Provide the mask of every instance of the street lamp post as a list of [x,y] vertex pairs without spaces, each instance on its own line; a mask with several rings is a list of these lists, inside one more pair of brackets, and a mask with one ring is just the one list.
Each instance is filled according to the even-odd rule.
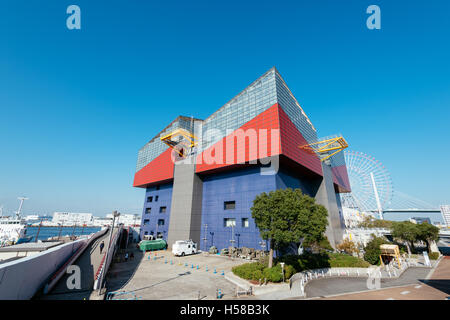
[[283,283],[285,282],[284,269],[285,262],[284,264],[284,262],[280,262],[281,267],[282,269]]
[[112,237],[114,230],[114,226],[116,217],[119,217],[120,215],[120,213],[116,211],[113,211],[113,219],[111,232],[109,242],[108,249],[109,249],[111,245]]

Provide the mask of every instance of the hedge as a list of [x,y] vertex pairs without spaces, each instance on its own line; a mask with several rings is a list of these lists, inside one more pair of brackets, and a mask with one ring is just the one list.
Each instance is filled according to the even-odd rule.
[[302,255],[288,255],[275,259],[275,264],[272,268],[268,268],[266,263],[257,262],[251,263],[246,263],[232,268],[232,272],[236,275],[244,279],[258,281],[265,278],[271,282],[281,282],[283,279],[280,261],[285,263],[284,269],[285,281],[289,280],[292,275],[305,270],[334,267],[370,267],[369,263],[361,259],[347,254],[337,253],[322,253],[316,254],[310,253],[306,253]]

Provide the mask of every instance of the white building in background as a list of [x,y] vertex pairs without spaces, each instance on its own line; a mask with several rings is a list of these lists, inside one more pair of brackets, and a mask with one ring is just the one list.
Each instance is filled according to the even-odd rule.
[[450,205],[443,205],[439,207],[441,208],[440,209],[443,217],[444,222],[448,228],[449,226],[450,228]]
[[[140,224],[141,220],[141,216],[137,215],[129,214],[120,214],[120,215],[116,221],[115,223],[121,223],[125,226],[141,225]],[[112,223],[113,215],[111,214],[107,214],[106,217],[108,220],[109,218]]]
[[390,229],[378,228],[355,228],[353,229],[346,229],[343,237],[344,239],[348,239],[358,244],[363,244],[361,245],[366,246],[369,241],[371,240],[373,234],[377,237],[385,236],[386,235],[390,233]]
[[342,211],[345,224],[346,228],[357,228],[364,220],[368,215],[363,213],[358,210],[353,208],[343,207],[342,206]]
[[57,224],[61,224],[66,226],[75,225],[92,225],[93,221],[93,214],[91,213],[82,213],[62,212],[54,212],[53,216],[52,223]]

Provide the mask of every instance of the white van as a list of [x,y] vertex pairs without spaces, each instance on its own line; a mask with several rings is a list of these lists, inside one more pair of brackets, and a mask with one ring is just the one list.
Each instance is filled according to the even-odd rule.
[[172,253],[176,256],[183,256],[197,253],[197,245],[191,240],[184,241],[180,240],[175,242],[172,246]]

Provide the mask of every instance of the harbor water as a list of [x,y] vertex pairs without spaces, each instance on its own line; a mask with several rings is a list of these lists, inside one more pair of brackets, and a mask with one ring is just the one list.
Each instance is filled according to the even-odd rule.
[[[100,231],[101,227],[85,227],[79,226],[73,227],[46,227],[42,226],[39,231],[38,240],[46,240],[51,237],[56,237],[60,234],[61,237],[74,235],[75,236],[86,235]],[[31,241],[35,241],[36,237],[39,227],[35,226],[27,226],[27,236],[31,236],[33,237]]]

